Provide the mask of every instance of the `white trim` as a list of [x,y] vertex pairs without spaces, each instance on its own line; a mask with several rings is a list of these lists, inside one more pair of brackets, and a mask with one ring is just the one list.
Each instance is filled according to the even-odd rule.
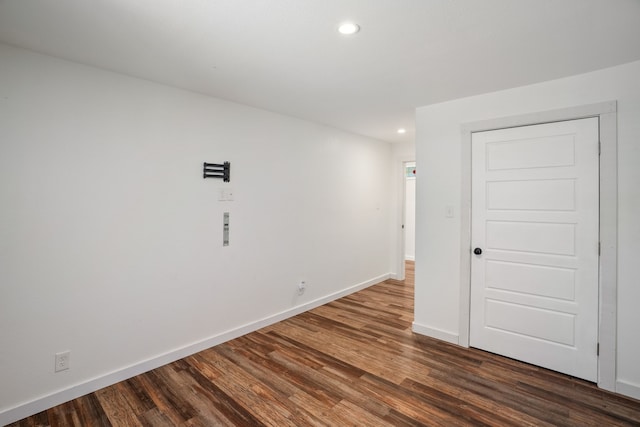
[[415,256],[405,255],[405,260],[408,261],[415,261]]
[[461,137],[461,157],[462,161],[461,174],[461,193],[460,216],[461,229],[460,236],[460,250],[461,268],[460,277],[461,281],[459,297],[459,344],[465,347],[469,347],[470,314],[470,290],[471,272],[470,270],[471,260],[471,150],[472,126],[467,127],[463,125]]
[[599,335],[600,352],[598,360],[598,386],[609,391],[616,391],[617,295],[617,101],[606,102],[524,115],[501,118],[463,124],[461,128],[461,189],[460,292],[459,345],[469,347],[470,296],[471,204],[471,136],[474,132],[594,117],[599,117],[601,146],[600,167],[600,230],[601,252],[599,267]]
[[600,168],[600,237],[601,251],[599,267],[600,296],[599,305],[599,345],[600,349],[598,365],[598,386],[609,391],[615,391],[616,368],[617,358],[617,268],[618,196],[617,179],[618,175],[617,164],[617,116],[615,101],[609,111],[600,113],[600,137],[601,145]]
[[399,250],[397,254],[397,280],[405,280],[406,276],[405,262],[406,240],[406,225],[405,221],[406,211],[406,182],[405,173],[406,161],[401,160],[401,177],[398,178],[401,180],[400,186],[399,203],[400,201],[399,212],[399,233],[398,246]]
[[459,344],[459,336],[453,333],[436,328],[430,327],[413,322],[412,327],[413,332],[433,338],[448,342],[454,344]]
[[55,406],[61,404],[138,375],[228,341],[299,314],[379,283],[390,278],[391,274],[388,273],[357,284],[342,290],[295,307],[213,336],[208,338],[154,357],[135,364],[66,388],[6,410],[0,413],[0,425],[6,425]]
[[640,400],[640,385],[628,382],[621,380],[616,380],[616,392],[636,399]]

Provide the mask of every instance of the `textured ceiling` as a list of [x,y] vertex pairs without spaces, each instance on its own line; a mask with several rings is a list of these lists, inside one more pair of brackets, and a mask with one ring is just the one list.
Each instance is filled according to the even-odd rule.
[[[640,0],[90,0],[0,0],[0,41],[66,59],[325,124],[386,141],[406,141],[414,139],[414,109],[419,106],[600,69],[640,59]],[[360,33],[346,38],[336,31],[338,23],[352,19],[362,27]],[[403,136],[395,132],[398,127],[408,128]]]

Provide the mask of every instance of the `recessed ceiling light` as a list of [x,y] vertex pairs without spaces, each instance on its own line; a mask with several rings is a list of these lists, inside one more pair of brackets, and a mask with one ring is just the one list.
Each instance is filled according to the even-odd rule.
[[397,131],[398,134],[404,134],[406,133],[406,129],[402,128],[399,128]]
[[338,30],[341,34],[346,35],[351,35],[357,33],[360,29],[360,28],[357,24],[350,22],[343,22],[338,28]]

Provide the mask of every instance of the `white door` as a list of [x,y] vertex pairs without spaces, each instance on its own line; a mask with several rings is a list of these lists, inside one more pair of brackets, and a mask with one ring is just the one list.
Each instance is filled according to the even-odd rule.
[[[474,133],[472,137],[472,224],[470,345],[479,348],[595,382],[597,377],[599,201],[599,126],[597,118],[584,119]],[[472,253],[477,247],[482,254]]]

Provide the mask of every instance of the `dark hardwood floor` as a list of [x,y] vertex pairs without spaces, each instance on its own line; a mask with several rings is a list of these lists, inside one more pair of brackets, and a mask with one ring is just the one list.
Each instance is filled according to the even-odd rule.
[[457,425],[526,426],[607,426],[640,425],[640,402],[600,390],[593,384],[540,368],[473,349],[466,349],[413,334],[410,329],[413,318],[413,264],[408,262],[406,282],[389,280],[321,307],[43,412],[12,425],[19,426],[228,426],[383,426],[424,425],[453,426]]

